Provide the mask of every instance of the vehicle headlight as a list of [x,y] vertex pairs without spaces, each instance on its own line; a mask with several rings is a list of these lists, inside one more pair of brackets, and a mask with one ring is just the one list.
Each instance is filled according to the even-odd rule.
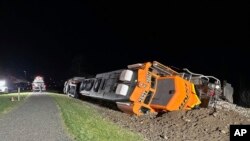
[[0,86],[5,86],[6,85],[6,81],[4,80],[0,80]]
[[133,75],[133,71],[129,70],[123,70],[121,74],[119,79],[122,81],[131,81]]
[[125,84],[118,84],[117,88],[116,89],[116,94],[117,94],[121,95],[126,96],[129,88],[129,86]]

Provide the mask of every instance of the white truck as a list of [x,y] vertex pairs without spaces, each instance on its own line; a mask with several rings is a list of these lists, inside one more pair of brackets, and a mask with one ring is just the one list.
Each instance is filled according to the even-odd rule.
[[32,84],[32,88],[33,92],[41,92],[46,91],[46,85],[45,85],[43,77],[39,76],[36,76]]

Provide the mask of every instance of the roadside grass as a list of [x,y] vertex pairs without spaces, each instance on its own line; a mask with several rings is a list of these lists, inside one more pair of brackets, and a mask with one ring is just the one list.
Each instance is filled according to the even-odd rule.
[[76,99],[70,98],[64,95],[54,94],[50,94],[55,100],[61,111],[64,122],[70,134],[73,135],[74,139],[78,141],[141,141],[143,140],[142,136],[139,135],[123,128],[110,121],[108,121],[102,118],[100,114],[94,109],[87,105],[86,105],[81,101]]
[[[8,112],[15,107],[23,102],[24,100],[28,95],[27,93],[20,93],[20,101],[17,101],[18,93],[12,93],[8,94],[0,94],[0,115],[1,115]],[[13,97],[15,101],[11,101],[11,98]]]

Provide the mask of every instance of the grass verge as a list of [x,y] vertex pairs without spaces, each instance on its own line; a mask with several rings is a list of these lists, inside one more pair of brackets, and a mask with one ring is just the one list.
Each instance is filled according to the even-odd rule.
[[75,140],[80,141],[89,141],[87,140],[96,141],[139,141],[144,139],[142,137],[115,124],[102,118],[98,112],[94,109],[87,105],[86,105],[81,101],[76,99],[70,98],[64,95],[52,94],[50,94],[55,100],[59,107],[61,111],[64,122],[69,132],[69,133],[73,135]]
[[[0,97],[0,115],[1,115],[8,112],[16,106],[22,103],[24,100],[28,95],[27,93],[20,93],[20,101],[17,101],[18,94],[16,93],[13,93],[9,94],[1,94]],[[13,97],[15,101],[11,101],[11,98]]]

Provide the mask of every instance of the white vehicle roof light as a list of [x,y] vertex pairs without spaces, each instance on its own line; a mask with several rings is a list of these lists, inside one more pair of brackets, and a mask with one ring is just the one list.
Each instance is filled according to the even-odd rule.
[[0,80],[0,86],[5,86],[6,85],[6,81],[4,80]]
[[133,71],[129,70],[123,70],[121,74],[119,79],[122,81],[131,81],[133,75]]
[[44,82],[43,77],[39,76],[35,77],[35,78],[33,82],[36,83],[40,83],[38,82],[43,83]]
[[129,88],[129,86],[124,84],[118,84],[117,88],[116,89],[116,94],[117,94],[121,95],[126,96]]

